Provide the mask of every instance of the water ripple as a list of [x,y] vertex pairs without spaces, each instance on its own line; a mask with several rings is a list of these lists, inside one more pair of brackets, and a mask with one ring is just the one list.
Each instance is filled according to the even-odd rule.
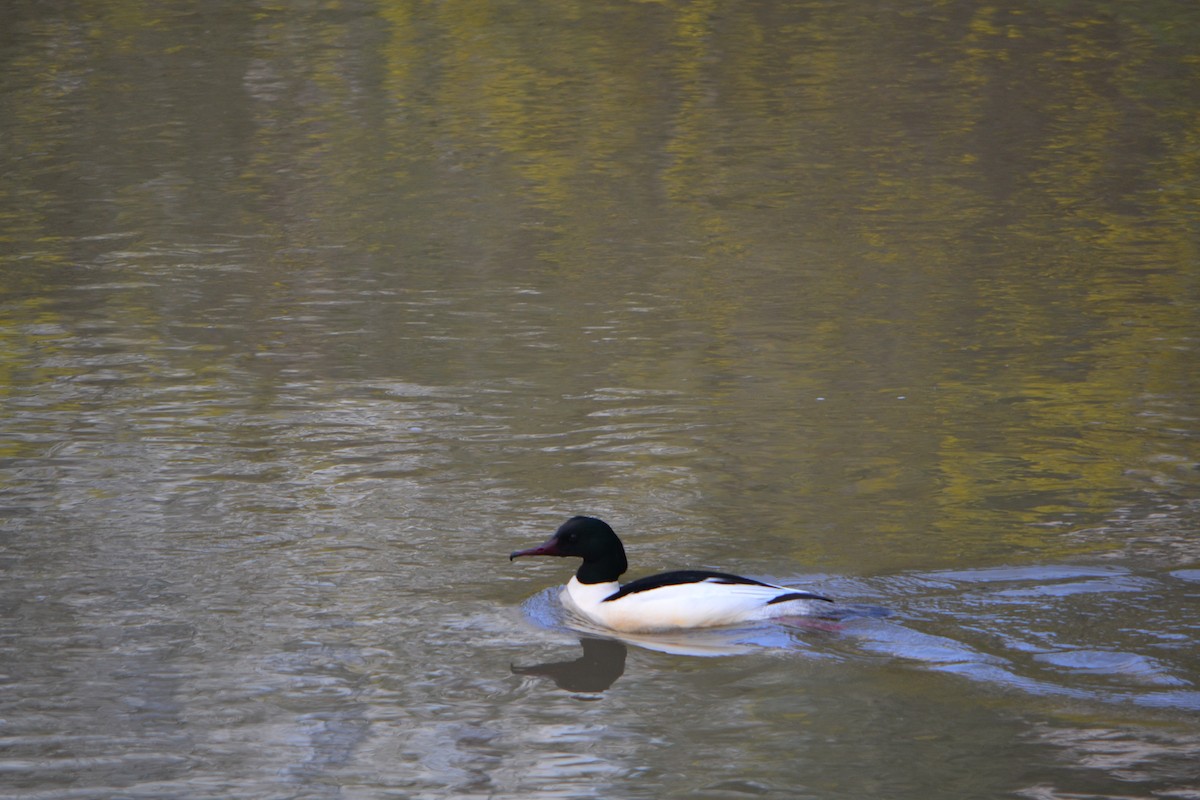
[[[543,629],[611,639],[645,649],[677,655],[732,656],[774,651],[809,659],[874,660],[882,656],[909,665],[1035,695],[1188,710],[1196,709],[1199,693],[1191,689],[1197,655],[1195,637],[1175,633],[1179,626],[1196,628],[1182,607],[1165,609],[1150,602],[1124,604],[1123,628],[1111,631],[1105,647],[1106,626],[1094,623],[1083,636],[1079,620],[1107,621],[1116,598],[1136,593],[1143,601],[1161,596],[1164,579],[1117,567],[1067,564],[918,573],[869,579],[822,576],[820,586],[850,607],[874,608],[882,597],[893,613],[884,619],[875,614],[851,614],[835,624],[799,628],[768,623],[740,627],[664,634],[615,635],[568,614],[558,600],[559,587],[548,588],[531,597],[523,606],[527,618]],[[766,577],[773,582],[814,584],[813,577],[783,580]],[[1133,640],[1154,653],[1130,651]]]

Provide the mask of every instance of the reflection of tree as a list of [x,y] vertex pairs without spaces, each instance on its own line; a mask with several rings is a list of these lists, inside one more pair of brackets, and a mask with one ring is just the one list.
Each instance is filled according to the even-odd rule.
[[[356,356],[401,348],[408,309],[371,302],[322,320],[365,336],[334,341],[323,324],[286,323],[316,291],[444,292],[483,285],[536,287],[545,308],[570,309],[572,325],[620,330],[611,348],[555,327],[557,354],[539,361],[547,385],[569,385],[589,363],[600,386],[694,389],[710,413],[708,496],[753,489],[797,507],[751,521],[802,532],[815,505],[842,506],[847,486],[859,496],[854,526],[887,537],[934,528],[967,537],[982,514],[1012,521],[1012,543],[1035,545],[1026,522],[1105,509],[1131,486],[1123,465],[1140,457],[1147,413],[1183,414],[1162,398],[1195,397],[1194,330],[1196,226],[1198,13],[1187,3],[990,7],[964,4],[872,11],[840,4],[719,3],[635,4],[404,2],[286,14],[233,3],[194,7],[115,0],[75,11],[21,5],[5,12],[22,36],[7,43],[1,220],[5,233],[3,354],[4,383],[52,378],[54,337],[25,330],[76,332],[77,319],[46,298],[79,279],[78,264],[149,275],[106,291],[97,311],[162,344],[155,370],[197,369],[214,378],[247,369],[268,399],[278,376],[252,355],[287,349],[334,373]],[[460,349],[437,361],[444,382],[493,372],[496,319],[462,323]],[[225,267],[210,244],[235,237],[238,274],[206,268],[185,275],[190,294],[159,279],[179,264]],[[245,338],[207,342],[201,325],[171,328],[180,317],[215,317]],[[656,314],[635,313],[639,298],[655,298]],[[937,507],[913,508],[912,496],[937,496]]]

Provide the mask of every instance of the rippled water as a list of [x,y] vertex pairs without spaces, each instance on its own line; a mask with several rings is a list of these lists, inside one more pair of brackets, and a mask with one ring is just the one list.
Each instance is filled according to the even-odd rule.
[[[921,668],[948,672],[1016,692],[1117,704],[1130,703],[1151,707],[1200,710],[1200,693],[1194,689],[1194,620],[1190,619],[1189,587],[1176,583],[1196,580],[1184,571],[1156,576],[1138,576],[1118,567],[1039,566],[914,574],[870,580],[823,577],[818,580],[821,590],[833,593],[846,608],[843,619],[802,621],[672,634],[614,635],[569,617],[558,600],[558,586],[538,594],[525,605],[530,619],[540,626],[569,635],[576,630],[598,651],[597,641],[608,641],[605,652],[626,652],[623,643],[665,653],[698,656],[728,656],[776,650],[799,657],[864,663],[883,655]],[[579,662],[580,679],[593,669],[591,658]],[[1119,627],[1107,629],[1095,620],[1119,619]],[[1186,597],[1184,604],[1162,604],[1163,597]],[[895,605],[891,609],[862,602],[882,599]],[[1073,629],[1072,619],[1089,621],[1086,629]],[[559,668],[555,682],[567,689],[560,676],[574,674]],[[618,660],[612,657],[600,671],[608,670]],[[1049,598],[1071,598],[1050,606]]]
[[[0,164],[0,795],[7,797],[804,798],[1193,798],[1200,783],[1198,316],[1194,166],[1196,13],[1185,3],[1131,9],[742,3],[724,6],[354,3],[282,8],[257,4],[101,3],[86,8],[19,2],[0,10]],[[555,600],[571,564],[507,562],[575,512],[608,518],[628,545],[632,578],[670,568],[718,568],[821,591],[853,611],[840,620],[620,639],[570,620]]]

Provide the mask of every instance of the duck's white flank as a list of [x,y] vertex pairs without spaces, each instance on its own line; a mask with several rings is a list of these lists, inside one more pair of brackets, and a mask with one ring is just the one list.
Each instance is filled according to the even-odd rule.
[[609,629],[625,632],[650,632],[721,626],[788,616],[812,615],[824,601],[799,599],[771,604],[780,594],[799,590],[778,586],[719,582],[710,580],[668,585],[632,593],[610,601],[605,600],[621,589],[618,582],[585,584],[572,576],[560,597],[565,606],[586,619]]

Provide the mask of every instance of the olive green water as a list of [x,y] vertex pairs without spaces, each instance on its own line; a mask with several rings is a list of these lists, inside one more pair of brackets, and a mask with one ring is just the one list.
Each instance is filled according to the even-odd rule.
[[[1191,3],[770,3],[16,2],[0,13],[0,796],[50,798],[1194,798],[1200,790],[1200,468],[1200,8]],[[634,577],[665,568],[710,567],[797,584],[892,613],[806,629],[758,628],[624,642],[572,630],[553,599],[569,563],[506,561],[576,512],[604,516],[626,539]]]

